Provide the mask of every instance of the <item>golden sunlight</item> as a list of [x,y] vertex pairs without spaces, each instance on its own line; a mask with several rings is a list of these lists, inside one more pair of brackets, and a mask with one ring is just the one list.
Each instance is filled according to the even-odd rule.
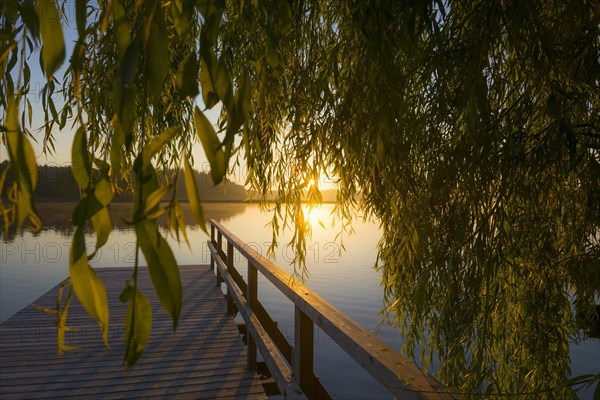
[[323,224],[321,220],[322,214],[320,207],[310,206],[305,206],[303,212],[304,210],[304,214],[305,220],[309,222],[310,226],[314,228],[317,224],[323,226]]

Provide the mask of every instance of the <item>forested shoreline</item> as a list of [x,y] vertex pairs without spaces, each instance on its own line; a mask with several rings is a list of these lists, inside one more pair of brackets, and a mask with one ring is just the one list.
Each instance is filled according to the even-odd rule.
[[[70,166],[48,165],[40,165],[37,169],[38,181],[34,193],[35,200],[41,202],[78,202],[80,198],[80,193]],[[218,202],[226,202],[230,201],[239,202],[248,200],[248,194],[244,187],[231,181],[218,185],[213,185],[208,173],[194,170],[194,175],[198,189],[203,201]],[[120,179],[118,185],[113,202],[133,202],[133,195],[126,180]],[[181,201],[188,201],[183,180],[179,179],[176,184],[177,198]],[[170,169],[161,174],[164,181],[174,185],[175,170]],[[9,169],[6,179],[5,188],[9,189],[12,184],[12,175]],[[0,163],[0,175],[4,174],[5,169],[8,168],[8,160]],[[8,202],[8,193],[2,192],[2,201]]]

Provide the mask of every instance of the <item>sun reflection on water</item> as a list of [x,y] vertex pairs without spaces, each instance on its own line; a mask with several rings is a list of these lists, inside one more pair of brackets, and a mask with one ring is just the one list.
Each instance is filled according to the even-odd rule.
[[308,205],[303,208],[304,216],[305,220],[310,224],[311,228],[315,228],[318,225],[324,226],[322,219],[324,218],[324,214],[320,206],[314,206]]

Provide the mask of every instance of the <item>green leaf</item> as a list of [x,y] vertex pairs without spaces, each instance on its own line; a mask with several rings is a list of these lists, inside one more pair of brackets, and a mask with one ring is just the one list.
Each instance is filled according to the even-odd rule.
[[118,55],[117,59],[119,63],[123,58],[132,41],[128,22],[126,12],[121,0],[114,0],[112,8],[113,24],[114,26]]
[[140,40],[136,40],[129,45],[120,63],[117,73],[117,80],[115,84],[114,101],[115,111],[117,118],[113,123],[115,126],[115,131],[122,129],[118,134],[122,134],[125,147],[129,149],[133,140],[133,130],[136,114],[136,95],[134,82],[136,77],[137,67],[141,50]]
[[[125,142],[125,133],[117,119],[116,118],[112,120],[114,125],[112,136],[110,142],[110,158],[113,170],[116,172],[120,171],[123,155],[123,149]],[[114,173],[113,176],[117,176]]]
[[110,182],[105,178],[103,178],[97,182],[94,191],[94,195],[101,205],[106,206],[112,201],[114,195],[112,186]]
[[78,226],[76,230],[73,238],[71,250],[69,271],[70,279],[73,289],[79,300],[89,315],[93,317],[98,323],[106,346],[109,347],[108,338],[109,308],[105,288],[102,282],[95,272],[89,265],[85,245],[84,230],[82,226]]
[[202,144],[211,168],[211,175],[213,182],[215,185],[221,182],[226,172],[225,156],[219,140],[213,126],[203,113],[196,107],[194,115],[196,130]]
[[6,117],[5,125],[6,129],[5,138],[12,169],[14,174],[13,178],[17,185],[19,195],[17,199],[17,204],[18,208],[17,215],[18,226],[22,227],[26,218],[29,216],[34,225],[33,230],[38,231],[41,227],[41,223],[35,211],[33,200],[33,194],[37,181],[37,165],[34,150],[26,136],[22,132],[19,125],[19,111],[18,106],[20,97],[15,98],[9,97],[7,102]]
[[162,8],[158,6],[153,20],[151,24],[148,42],[148,54],[147,59],[148,81],[150,88],[150,92],[155,106],[160,105],[163,85],[165,79],[168,72],[169,63],[165,61],[169,59],[168,46],[168,35],[163,13]]
[[21,8],[20,13],[24,23],[29,31],[33,37],[37,40],[39,37],[40,32],[39,19],[35,9],[35,4],[33,0],[24,0],[20,5]]
[[213,69],[211,73],[213,80],[214,87],[219,97],[224,103],[227,109],[230,110],[234,107],[232,103],[232,99],[233,95],[232,85],[230,77],[225,65],[222,61],[218,60],[217,62],[213,63]]
[[207,234],[206,223],[200,198],[193,171],[186,156],[184,163],[184,170],[185,184],[188,200],[193,213],[195,219],[198,224]]
[[78,33],[80,39],[84,37],[85,33],[87,17],[87,0],[76,0],[76,21]]
[[146,199],[146,202],[144,212],[145,215],[148,215],[154,212],[154,209],[171,189],[171,185],[165,185],[167,186],[160,187],[149,195]]
[[190,246],[189,240],[187,235],[186,228],[185,218],[180,205],[179,202],[175,202],[174,220],[175,232],[179,241],[179,232],[180,230],[187,245]]
[[164,131],[159,135],[155,137],[147,144],[143,150],[143,166],[149,165],[152,158],[157,153],[163,148],[165,144],[172,140],[174,136],[178,134],[181,130],[181,126],[177,125],[169,128]]
[[108,208],[104,207],[99,211],[91,217],[92,222],[96,235],[97,240],[96,243],[96,248],[94,254],[89,258],[93,258],[98,250],[107,242],[109,236],[112,229],[112,226],[109,213]]
[[152,324],[152,307],[146,296],[140,291],[133,287],[128,285],[120,296],[122,302],[128,301],[128,307],[126,321],[126,333],[125,338],[126,348],[124,360],[127,369],[132,367],[142,355],[150,336]]
[[202,91],[202,96],[206,107],[210,109],[219,102],[219,97],[217,93],[214,88],[210,74],[209,68],[203,57],[201,60],[200,79],[200,83]]
[[82,198],[76,206],[74,210],[72,215],[73,223],[78,226],[82,226],[85,224],[86,220],[90,218],[100,211],[104,207],[93,194],[89,194]]
[[171,4],[172,4],[172,12],[175,28],[182,41],[185,42],[189,41],[191,37],[190,32],[192,24],[192,18],[196,1],[194,0],[173,0]]
[[191,52],[181,63],[176,74],[176,87],[181,98],[194,98],[199,93],[198,86],[198,78],[199,68],[198,61],[194,52]]
[[50,80],[55,72],[62,64],[65,58],[65,48],[64,39],[60,17],[55,1],[51,0],[38,0],[37,4],[40,26],[42,43],[41,58],[43,71],[47,79]]
[[90,172],[91,166],[85,129],[82,125],[76,132],[73,141],[71,152],[71,165],[74,177],[80,188],[85,189],[90,185]]
[[182,296],[182,290],[179,270],[174,256],[171,249],[168,244],[160,234],[155,224],[147,219],[144,219],[135,224],[135,229],[138,243],[145,257],[153,284],[158,297],[164,308],[173,320],[174,328],[176,328],[181,310]]

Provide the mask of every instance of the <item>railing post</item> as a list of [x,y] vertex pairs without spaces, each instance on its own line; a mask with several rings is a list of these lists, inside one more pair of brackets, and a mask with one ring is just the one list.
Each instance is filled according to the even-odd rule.
[[[215,244],[215,226],[214,226],[211,221],[210,225],[211,227],[211,235],[210,240],[213,245]],[[214,271],[215,265],[215,261],[211,254],[210,266],[212,271]]]
[[308,399],[314,398],[313,362],[314,358],[313,345],[314,330],[313,321],[295,304],[295,338],[293,358],[293,374],[302,389],[306,395]]
[[[257,292],[258,288],[257,283],[257,268],[248,260],[248,275],[247,291],[246,295],[249,307],[252,312],[254,312],[257,302]],[[247,362],[249,370],[256,370],[257,366],[257,348],[254,340],[247,329],[246,331],[247,355]]]
[[[222,249],[222,233],[218,230],[217,237],[217,249],[216,247],[218,257],[222,257],[223,252]],[[217,269],[216,277],[217,276],[216,282],[216,286],[220,286],[223,281],[221,274],[218,268]]]
[[[226,264],[228,272],[231,274],[232,269],[234,268],[233,263],[233,252],[234,248],[232,243],[231,243],[228,238],[227,243],[227,251]],[[226,296],[227,302],[227,312],[231,315],[235,315],[235,307],[233,298],[230,292],[228,287]]]

